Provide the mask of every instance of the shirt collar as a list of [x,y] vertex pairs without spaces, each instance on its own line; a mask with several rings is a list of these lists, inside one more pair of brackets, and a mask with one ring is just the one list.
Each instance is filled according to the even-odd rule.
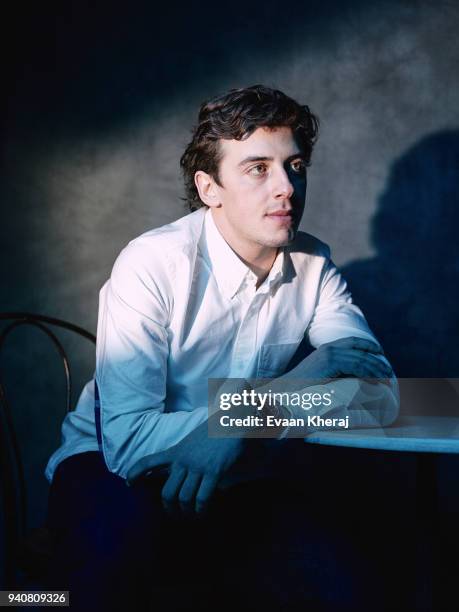
[[[244,281],[255,285],[257,281],[256,275],[242,261],[231,248],[222,236],[215,223],[210,208],[205,213],[204,228],[205,240],[208,259],[219,288],[231,300],[236,294]],[[284,248],[280,249],[268,276],[257,291],[263,293],[270,291],[283,279],[285,261]]]

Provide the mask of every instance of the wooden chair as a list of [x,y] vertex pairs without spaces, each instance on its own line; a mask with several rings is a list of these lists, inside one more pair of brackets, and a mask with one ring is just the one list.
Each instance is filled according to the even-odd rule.
[[[7,397],[3,379],[3,369],[0,361],[0,501],[2,505],[3,525],[3,574],[5,585],[0,587],[10,589],[30,588],[31,584],[39,585],[40,579],[50,555],[52,543],[50,535],[45,526],[27,530],[27,487],[21,450],[9,401]],[[94,335],[82,328],[66,321],[41,315],[18,312],[0,313],[0,323],[2,327],[0,334],[0,358],[6,342],[12,332],[23,326],[31,326],[42,331],[55,348],[62,362],[66,386],[66,412],[71,411],[72,381],[70,363],[62,342],[51,328],[65,329],[95,344],[96,340]]]

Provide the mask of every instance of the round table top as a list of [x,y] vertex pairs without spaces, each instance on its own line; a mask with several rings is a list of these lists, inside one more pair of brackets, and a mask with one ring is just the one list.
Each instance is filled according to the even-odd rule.
[[303,439],[308,443],[358,448],[401,451],[443,453],[459,453],[459,417],[429,416],[400,417],[392,426],[383,428],[325,430],[312,433]]

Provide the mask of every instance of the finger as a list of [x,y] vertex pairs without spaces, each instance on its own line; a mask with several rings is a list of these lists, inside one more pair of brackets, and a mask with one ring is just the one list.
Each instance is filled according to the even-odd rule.
[[203,515],[207,511],[210,500],[213,495],[218,484],[218,476],[211,474],[205,474],[202,480],[198,491],[196,495],[195,510],[198,515]]
[[377,342],[362,338],[356,337],[352,337],[352,348],[363,351],[376,354],[383,354],[383,350],[381,346]]
[[170,455],[168,450],[144,456],[130,468],[127,474],[126,480],[129,485],[133,483],[136,479],[157,467],[166,466],[167,468],[170,464]]
[[186,515],[192,514],[194,510],[196,494],[200,486],[202,478],[202,474],[198,472],[188,471],[187,475],[182,485],[178,495],[178,499],[181,511]]
[[367,378],[372,379],[371,382],[376,383],[380,379],[384,379],[392,374],[392,369],[389,364],[372,354],[359,350],[349,350],[340,352],[339,363],[340,374],[346,376],[354,376],[360,378]]
[[355,366],[355,370],[359,378],[364,378],[370,382],[375,384],[386,378],[391,373],[387,366],[371,355],[366,355],[365,359],[359,359]]
[[381,383],[390,387],[392,383],[391,384],[391,379],[394,375],[392,368],[382,368],[378,365],[375,369],[370,369],[371,374],[366,375],[371,377],[367,379],[373,384],[377,384]]
[[378,378],[385,378],[389,377],[393,375],[393,371],[391,366],[387,360],[383,357],[376,356],[370,353],[360,352],[360,358],[363,359],[363,363],[367,364],[371,364],[375,371]]
[[176,514],[177,508],[178,495],[182,485],[187,475],[187,468],[173,464],[170,475],[163,488],[161,494],[163,506],[166,512],[172,515]]
[[354,376],[358,378],[369,379],[368,382],[376,383],[381,379],[387,378],[392,371],[392,368],[373,354],[358,350],[347,350],[340,352],[339,361],[339,374],[342,376]]
[[339,339],[332,342],[327,343],[327,345],[332,345],[338,348],[342,348],[357,349],[377,354],[383,354],[382,348],[379,344],[374,341],[358,337],[350,336],[352,337],[348,337]]

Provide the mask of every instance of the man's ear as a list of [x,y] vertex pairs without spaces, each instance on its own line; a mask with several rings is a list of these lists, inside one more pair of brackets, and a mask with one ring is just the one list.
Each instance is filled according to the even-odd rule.
[[203,203],[210,207],[220,207],[221,205],[216,184],[214,180],[210,175],[203,171],[200,170],[195,173],[194,178],[195,184],[199,194],[199,196]]

